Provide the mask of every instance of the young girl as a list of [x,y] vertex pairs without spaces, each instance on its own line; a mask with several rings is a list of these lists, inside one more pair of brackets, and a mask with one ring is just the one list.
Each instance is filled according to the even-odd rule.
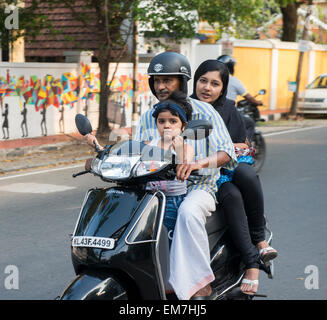
[[[180,135],[184,130],[187,123],[192,117],[192,106],[188,103],[186,94],[180,91],[175,91],[167,99],[155,105],[153,115],[156,121],[156,125],[160,138],[149,141],[144,143],[167,150],[172,149],[172,153],[176,155],[176,163],[191,162],[194,160],[194,150],[191,145],[184,143],[184,139]],[[182,181],[174,180],[147,182],[147,190],[160,190],[166,195],[166,208],[164,218],[164,224],[168,230],[168,236],[171,244],[174,229],[177,217],[177,212],[180,205],[186,196],[187,190],[186,180]],[[89,146],[94,146],[95,141],[98,145],[100,150],[103,150],[103,147],[99,145],[97,139],[90,133],[85,136]],[[88,158],[85,168],[89,170],[92,160]]]
[[[157,146],[166,150],[172,149],[172,153],[175,154],[177,163],[181,163],[184,161],[191,162],[194,158],[194,150],[192,146],[184,143],[184,139],[179,135],[183,132],[188,121],[192,115],[192,106],[187,102],[185,93],[180,92],[173,92],[168,99],[155,105],[153,115],[156,121],[156,126],[160,136],[161,137],[145,143],[153,146]],[[147,188],[153,190],[160,190],[166,195],[166,207],[163,224],[168,228],[168,236],[171,242],[176,221],[178,208],[183,200],[187,192],[187,188],[186,181],[180,181],[176,180],[156,181],[147,183]]]

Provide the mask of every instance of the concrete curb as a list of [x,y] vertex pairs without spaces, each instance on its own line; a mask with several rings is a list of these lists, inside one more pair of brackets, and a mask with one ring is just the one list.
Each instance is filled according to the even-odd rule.
[[82,143],[78,141],[68,141],[66,142],[61,142],[50,144],[46,144],[30,146],[13,148],[7,149],[0,149],[0,160],[7,159],[5,158],[11,157],[15,157],[27,155],[31,154],[35,152],[45,152],[53,150],[57,150],[61,149],[66,146],[69,146],[78,145]]

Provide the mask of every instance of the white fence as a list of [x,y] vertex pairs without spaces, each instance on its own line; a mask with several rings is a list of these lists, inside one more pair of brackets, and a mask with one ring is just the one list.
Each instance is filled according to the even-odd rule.
[[[97,128],[98,118],[98,109],[100,82],[98,64],[60,63],[10,63],[0,62],[0,103],[1,111],[0,124],[2,131],[0,138],[16,139],[23,137],[36,137],[44,135],[56,135],[54,134],[76,132],[74,118],[77,113],[87,114],[94,128]],[[109,101],[108,116],[110,124],[117,121],[126,126],[131,126],[133,77],[132,64],[121,63],[115,75],[112,85],[114,92]],[[141,112],[146,111],[154,98],[149,90],[146,72],[148,64],[139,64],[138,73],[138,107]],[[109,72],[111,76],[116,65],[110,65]]]

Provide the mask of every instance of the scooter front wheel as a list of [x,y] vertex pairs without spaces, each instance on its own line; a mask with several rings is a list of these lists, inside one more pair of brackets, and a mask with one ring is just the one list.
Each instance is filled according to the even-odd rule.
[[91,274],[81,274],[76,276],[73,280],[67,287],[59,298],[59,300],[128,300],[127,291],[119,281],[112,276],[107,276]]

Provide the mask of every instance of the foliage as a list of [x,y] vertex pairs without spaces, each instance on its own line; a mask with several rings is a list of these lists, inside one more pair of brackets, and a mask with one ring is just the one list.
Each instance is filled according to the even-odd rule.
[[[48,19],[47,15],[42,14],[38,11],[41,1],[42,0],[30,0],[29,6],[21,6],[21,1],[15,0],[0,0],[0,41],[2,49],[7,49],[9,44],[15,41],[19,38],[24,34],[24,30],[29,29],[31,38],[35,38],[39,33],[41,29],[46,27],[48,24]],[[14,6],[17,8],[18,16],[17,26],[9,30],[6,25],[6,20],[10,18],[13,13],[13,9],[6,12],[6,10],[10,6]]]
[[192,0],[181,0],[177,2],[174,0],[154,0],[152,1],[142,1],[136,10],[136,17],[140,24],[141,29],[143,29],[145,36],[150,36],[154,38],[169,37],[177,41],[186,38],[191,38],[196,35],[197,29],[198,15],[194,9],[198,1]]
[[300,2],[302,3],[306,1],[289,0],[276,0],[276,1],[281,7],[285,7],[290,4],[297,2],[299,3]]
[[245,0],[241,1],[235,0],[203,0],[199,2],[198,8],[199,16],[213,26],[218,22],[220,27],[216,30],[218,34],[219,39],[223,33],[226,33],[237,38],[253,38],[256,33],[256,28],[269,20],[274,12],[277,8],[273,0]]

